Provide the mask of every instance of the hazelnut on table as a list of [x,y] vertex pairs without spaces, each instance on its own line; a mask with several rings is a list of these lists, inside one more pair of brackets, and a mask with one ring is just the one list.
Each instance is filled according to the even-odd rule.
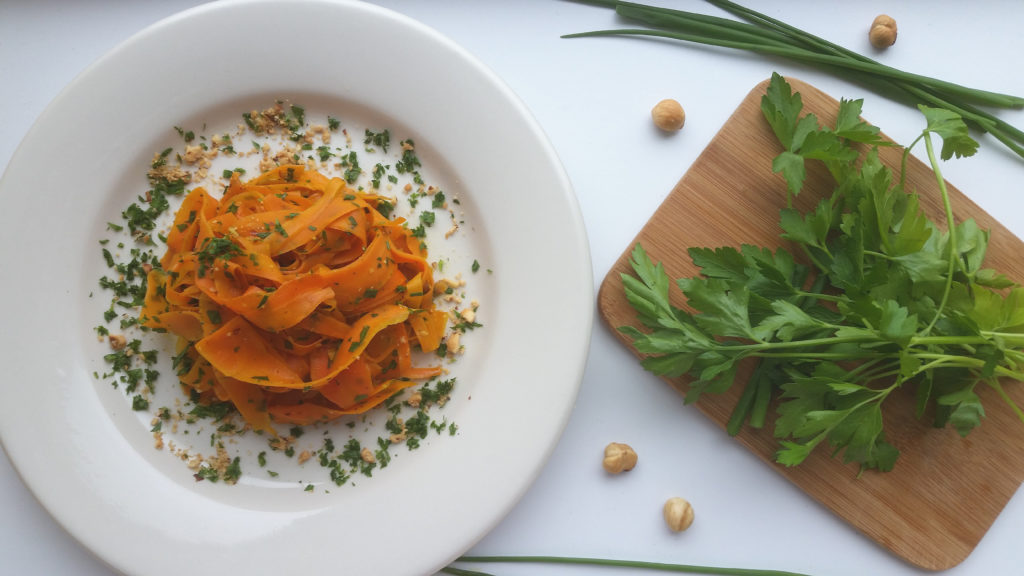
[[627,444],[613,442],[607,445],[604,452],[603,468],[610,474],[616,474],[633,469],[637,463],[638,457],[635,451]]
[[651,112],[653,121],[658,128],[667,132],[672,132],[680,130],[685,125],[685,113],[680,103],[673,99],[665,99],[657,103]]
[[671,530],[675,532],[682,532],[689,528],[693,522],[694,518],[694,512],[692,506],[686,499],[679,497],[673,497],[666,501],[663,508],[663,515],[666,523]]
[[897,26],[895,20],[891,17],[885,14],[881,14],[875,18],[869,31],[869,40],[873,47],[877,49],[884,49],[894,44],[897,37]]

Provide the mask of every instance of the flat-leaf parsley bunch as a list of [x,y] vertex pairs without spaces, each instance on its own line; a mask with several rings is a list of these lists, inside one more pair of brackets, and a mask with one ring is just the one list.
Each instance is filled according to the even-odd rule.
[[[876,128],[860,120],[862,100],[841,100],[835,127],[822,127],[814,114],[802,115],[802,99],[781,76],[774,74],[760,106],[784,150],[772,163],[787,183],[787,205],[779,214],[783,237],[802,252],[802,259],[787,250],[753,246],[689,249],[689,254],[701,275],[677,280],[692,312],[673,306],[669,300],[670,277],[637,245],[630,261],[637,276],[623,275],[626,296],[646,331],[627,326],[619,329],[630,337],[647,370],[668,377],[688,376],[687,402],[694,402],[704,393],[722,393],[733,385],[741,361],[753,358],[757,363],[726,427],[734,435],[747,423],[758,428],[764,424],[772,401],[779,398],[773,432],[782,445],[775,458],[786,466],[800,465],[817,445],[826,444],[846,461],[885,471],[892,469],[899,455],[884,434],[882,404],[897,388],[914,386],[917,418],[933,413],[936,427],[950,425],[966,436],[985,416],[977,388],[991,386],[1024,422],[1024,414],[1003,389],[1002,380],[1024,380],[1024,288],[983,265],[989,235],[972,220],[956,223],[932,140],[935,135],[942,139],[941,159],[973,155],[977,148],[962,119],[951,111],[920,106],[928,125],[904,154],[904,170],[911,147],[923,141],[941,193],[947,226],[941,228],[921,211],[918,196],[905,190],[902,172],[898,177],[879,160],[878,147],[889,145]],[[793,208],[792,199],[802,191],[808,161],[822,162],[835,180],[835,189],[806,214]]]

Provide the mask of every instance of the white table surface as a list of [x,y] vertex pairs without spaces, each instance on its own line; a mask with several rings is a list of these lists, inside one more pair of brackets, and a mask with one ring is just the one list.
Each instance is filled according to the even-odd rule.
[[[903,575],[924,574],[852,529],[729,438],[653,376],[644,372],[602,323],[596,321],[582,390],[565,433],[536,483],[504,521],[471,551],[480,554],[540,554],[596,556],[796,571],[819,576]],[[775,71],[804,79],[836,97],[866,98],[864,115],[898,141],[909,142],[924,125],[916,112],[849,83],[788,62],[736,52],[625,38],[560,40],[563,33],[621,26],[609,10],[562,1],[377,0],[448,35],[500,75],[525,102],[550,137],[576,189],[589,233],[595,288],[650,215],[752,87]],[[954,0],[919,2],[816,2],[807,0],[750,5],[851,48],[871,54],[865,31],[875,15],[888,11],[899,23],[898,44],[877,58],[895,66],[978,87],[1024,96],[1024,74],[1018,56],[1024,52],[1024,2],[967,3]],[[128,1],[122,0],[5,0],[0,3],[0,169],[4,168],[33,122],[60,90],[97,58],[143,28],[201,0]],[[65,533],[34,499],[4,455],[0,463],[0,574],[107,576],[113,572]],[[945,163],[944,176],[1020,236],[1024,235],[1024,162],[1008,154],[991,138],[984,137],[977,157]],[[1018,535],[1024,523],[1024,496],[1016,495],[966,562],[946,572],[952,576],[1019,574],[1024,558]],[[603,446],[611,440],[631,443],[640,454],[640,465],[625,477],[609,477],[599,468]],[[648,111],[655,102],[671,96],[687,108],[684,131],[666,138],[652,127]],[[676,495],[688,498],[696,508],[696,523],[684,534],[671,534],[660,519],[663,500]],[[567,575],[597,573],[588,568],[494,565],[484,568],[495,574]],[[999,115],[1024,128],[1024,112],[1011,111]],[[716,12],[699,2],[685,2],[686,8]],[[634,574],[627,570],[606,570],[600,574]]]

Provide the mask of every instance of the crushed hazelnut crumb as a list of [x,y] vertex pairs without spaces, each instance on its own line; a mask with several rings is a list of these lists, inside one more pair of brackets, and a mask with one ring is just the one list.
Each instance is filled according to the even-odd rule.
[[309,143],[313,143],[313,138],[318,135],[323,145],[329,144],[331,140],[331,134],[327,126],[317,124],[310,126],[305,134],[305,137]]
[[191,182],[192,178],[192,174],[179,166],[173,166],[164,164],[151,169],[147,172],[147,176],[151,179],[160,180],[164,180],[168,182],[181,182],[187,184]]
[[200,145],[186,145],[182,160],[185,164],[199,166],[195,176],[201,180],[205,178],[209,169],[212,165],[212,161],[218,154],[218,148],[211,148],[204,150]]
[[415,391],[405,402],[411,407],[415,408],[419,406],[422,400],[422,395],[419,391]]
[[455,355],[462,352],[460,341],[461,334],[457,332],[453,332],[445,338],[445,344],[449,355]]

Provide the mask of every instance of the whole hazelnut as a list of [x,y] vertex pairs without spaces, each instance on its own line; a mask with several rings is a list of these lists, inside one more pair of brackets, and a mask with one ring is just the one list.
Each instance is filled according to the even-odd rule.
[[607,445],[604,452],[603,468],[610,474],[616,474],[633,469],[637,463],[638,457],[635,451],[627,444],[613,442]]
[[664,519],[669,528],[675,532],[680,532],[684,531],[690,527],[694,519],[694,512],[692,506],[686,499],[679,497],[673,497],[666,501],[663,510]]
[[887,15],[883,14],[876,17],[872,23],[869,33],[869,40],[876,49],[884,49],[894,44],[896,40],[898,31],[895,20]]
[[685,120],[685,113],[681,105],[678,101],[671,99],[667,99],[659,101],[652,110],[651,114],[655,125],[660,129],[667,132],[672,132],[680,130],[684,126]]

